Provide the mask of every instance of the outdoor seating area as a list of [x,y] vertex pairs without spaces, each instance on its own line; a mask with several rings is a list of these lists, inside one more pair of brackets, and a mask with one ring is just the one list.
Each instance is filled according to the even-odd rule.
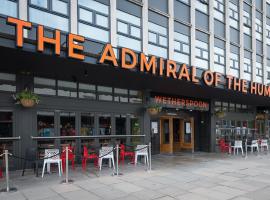
[[217,129],[218,135],[219,137],[217,142],[219,150],[222,153],[227,153],[235,155],[241,154],[243,156],[249,152],[252,153],[264,152],[268,152],[269,148],[269,139],[264,136],[260,135],[257,133],[257,129],[253,129],[244,127],[228,127],[224,128],[219,128]]
[[[37,150],[34,148],[27,148],[25,155],[25,157],[21,157],[11,154],[8,159],[13,161],[19,159],[23,160],[23,165],[22,176],[24,176],[26,168],[29,166],[34,166],[34,171],[38,178],[38,170],[42,165],[42,170],[41,177],[43,178],[48,175],[55,171],[58,175],[60,177],[67,171],[66,166],[71,165],[71,170],[76,171],[75,166],[79,166],[81,162],[82,172],[86,172],[89,167],[92,171],[93,167],[101,171],[104,166],[108,163],[108,167],[112,169],[114,173],[118,170],[118,163],[121,162],[122,166],[124,165],[126,160],[134,166],[137,165],[139,157],[143,157],[145,166],[149,167],[149,151],[150,153],[149,145],[128,145],[122,144],[118,145],[113,146],[101,146],[96,152],[93,147],[87,146],[83,146],[83,150],[82,154],[76,152],[75,146],[67,145],[61,149],[45,149],[43,158],[38,157]],[[0,156],[0,160],[4,163],[4,158],[3,160]],[[3,178],[1,170],[0,178]]]

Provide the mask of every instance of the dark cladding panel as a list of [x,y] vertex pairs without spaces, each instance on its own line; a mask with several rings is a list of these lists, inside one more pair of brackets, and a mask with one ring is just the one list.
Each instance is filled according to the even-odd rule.
[[141,18],[142,12],[142,7],[131,2],[126,0],[117,0],[117,9],[130,14]]
[[162,26],[164,27],[168,27],[168,21],[167,17],[161,15],[157,13],[150,11],[149,12],[149,21]]
[[168,13],[168,0],[149,0],[149,7],[157,9],[163,12]]

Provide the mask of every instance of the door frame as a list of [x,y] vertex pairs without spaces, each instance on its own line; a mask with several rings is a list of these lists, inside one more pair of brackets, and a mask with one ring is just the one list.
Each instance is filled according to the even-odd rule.
[[[174,116],[161,116],[159,120],[160,124],[160,153],[173,153],[181,150],[182,149],[194,151],[194,117],[182,118],[184,117]],[[180,142],[174,142],[173,133],[173,119],[179,119],[180,121],[180,128],[179,126],[180,132]],[[167,119],[168,121],[169,119],[169,143],[167,144],[163,144],[163,125],[162,121]],[[184,123],[186,122],[190,122],[191,136],[191,143],[185,143],[184,140],[184,134],[185,128]]]

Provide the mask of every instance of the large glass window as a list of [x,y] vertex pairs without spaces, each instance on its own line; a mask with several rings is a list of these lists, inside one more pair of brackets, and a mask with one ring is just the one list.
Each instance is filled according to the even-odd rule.
[[139,17],[117,10],[117,34],[118,32],[117,38],[118,46],[123,47],[125,47],[133,49],[137,51],[141,51],[141,20]]
[[34,93],[44,95],[56,95],[56,80],[52,79],[42,78],[38,77],[34,77]]
[[225,72],[225,42],[217,39],[215,39],[214,54],[214,63],[215,63],[214,67],[215,71],[219,72],[224,74]]
[[111,116],[108,114],[103,114],[99,116],[99,135],[111,135]]
[[116,135],[126,135],[126,115],[115,115],[115,121]]
[[151,22],[149,22],[149,31],[148,35],[149,39],[149,47],[148,45],[149,50],[149,54],[154,55],[165,58],[167,58],[168,55],[167,54],[168,41],[167,36],[168,38],[167,28],[164,27],[153,23]]
[[237,29],[239,28],[239,12],[238,5],[233,4],[235,3],[229,2],[229,13],[230,21],[229,19],[230,25],[231,26]]
[[200,0],[196,0],[195,7],[196,9],[201,11],[202,12],[206,14],[208,14],[208,0],[202,0],[204,1]]
[[0,14],[6,15],[14,17],[17,17],[18,16],[17,12],[18,14],[18,1],[16,0],[0,0]]
[[[13,137],[13,112],[11,111],[7,111],[3,110],[1,111],[0,112],[0,137]],[[12,152],[13,148],[12,149],[13,142],[11,141],[0,141],[0,153],[2,154],[4,150],[9,150],[9,152]]]
[[214,18],[215,18],[221,21],[222,22],[224,22],[225,10],[225,4],[224,0],[214,0]]
[[74,136],[76,135],[75,122],[75,113],[73,112],[61,112],[60,115],[60,136]]
[[58,83],[58,96],[69,97],[77,97],[77,84],[76,82],[62,81],[59,80]]
[[231,45],[230,61],[231,75],[236,76],[234,77],[239,77],[239,48],[235,46]]
[[32,22],[56,29],[59,29],[63,31],[69,32],[69,0],[30,0],[29,3],[29,20]]
[[37,113],[37,128],[38,136],[43,137],[48,137],[55,136],[54,118],[54,112],[40,111],[38,112]]
[[175,60],[181,63],[184,63],[189,64],[190,62],[190,41],[189,36],[176,32],[174,32],[174,51],[175,49],[174,58]]
[[[141,135],[140,120],[140,118],[138,116],[132,115],[130,117],[130,131],[131,135]],[[140,143],[141,138],[137,137],[133,137],[132,136],[131,141],[133,144],[136,143]]]
[[92,39],[99,41],[105,42],[109,42],[109,6],[93,0],[78,0],[78,11],[79,17],[78,30],[79,34]]
[[13,135],[13,113],[9,111],[0,111],[0,137],[12,137]]
[[195,49],[195,54],[196,58],[195,61],[195,65],[200,68],[207,69],[208,69],[209,65],[209,54],[208,35],[204,33],[197,31],[196,32]]
[[15,74],[1,73],[0,74],[0,91],[15,92],[16,92],[16,76]]
[[80,135],[85,136],[90,136],[94,135],[95,131],[95,123],[94,123],[95,121],[94,114],[90,113],[82,113],[81,116],[81,124]]
[[263,35],[262,20],[262,14],[260,12],[256,11],[255,27],[256,33],[256,39],[260,41],[262,41]]

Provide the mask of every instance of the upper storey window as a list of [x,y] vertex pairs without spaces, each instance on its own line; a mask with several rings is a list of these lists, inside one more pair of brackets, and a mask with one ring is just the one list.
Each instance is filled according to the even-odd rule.
[[49,27],[62,30],[63,31],[69,32],[69,2],[70,4],[69,0],[30,0],[29,3],[29,20],[32,22],[43,25]]
[[92,39],[95,40],[105,42],[109,42],[109,5],[106,5],[102,3],[92,0],[78,0],[78,11],[79,17],[78,30],[79,34]]
[[239,12],[238,5],[235,4],[231,2],[229,2],[229,12],[230,22],[230,26],[236,28],[234,29],[238,29],[239,25]]
[[0,14],[6,15],[14,17],[17,17],[18,16],[17,11],[18,13],[17,9],[18,5],[17,0],[0,0]]

